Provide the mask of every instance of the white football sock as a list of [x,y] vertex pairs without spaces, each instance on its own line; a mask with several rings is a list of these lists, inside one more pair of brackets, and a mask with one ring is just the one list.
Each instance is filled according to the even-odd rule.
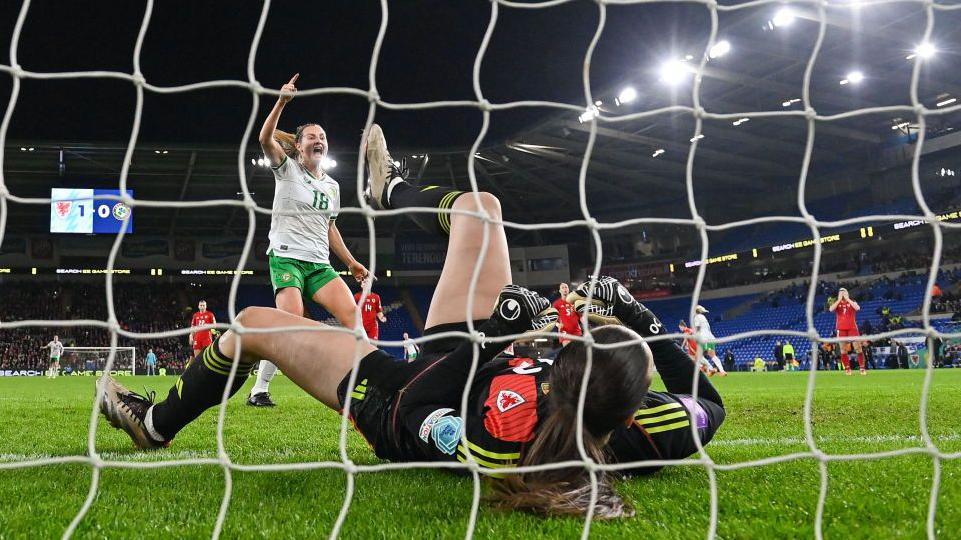
[[145,416],[144,421],[144,426],[150,437],[159,442],[164,442],[166,439],[160,434],[156,431],[154,427],[152,414],[154,406],[151,406],[148,410]]
[[723,365],[720,360],[717,356],[713,356],[715,357],[710,358],[710,360],[714,365],[719,372],[725,372]]
[[251,391],[251,395],[255,395],[261,393],[269,392],[269,384],[277,369],[276,365],[266,360],[262,360],[259,367],[257,379],[255,384]]

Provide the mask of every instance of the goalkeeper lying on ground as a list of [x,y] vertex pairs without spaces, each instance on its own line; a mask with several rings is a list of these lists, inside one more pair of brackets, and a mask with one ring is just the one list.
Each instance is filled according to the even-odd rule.
[[[380,458],[398,461],[465,461],[469,452],[480,465],[493,469],[581,459],[576,442],[576,405],[587,357],[583,343],[570,342],[554,361],[492,360],[507,342],[480,348],[477,369],[462,419],[459,407],[472,362],[473,346],[461,338],[442,338],[426,342],[417,361],[405,364],[344,332],[246,333],[238,352],[239,336],[229,330],[192,362],[161,404],[135,394],[108,378],[101,409],[114,426],[125,430],[141,448],[166,447],[177,433],[205,410],[219,403],[233,361],[238,364],[231,396],[242,387],[253,364],[264,357],[276,363],[296,384],[336,411],[349,404],[350,417]],[[724,417],[718,396],[702,376],[700,399],[696,402],[667,394],[648,393],[652,349],[677,392],[686,376],[686,390],[694,379],[692,363],[671,343],[659,340],[648,347],[634,331],[650,336],[663,330],[656,318],[610,278],[602,279],[595,303],[579,302],[595,318],[618,319],[627,327],[612,326],[596,329],[595,342],[622,346],[594,350],[584,409],[583,442],[588,455],[597,462],[606,462],[608,440],[619,460],[684,457],[694,450],[690,421],[694,421],[702,441],[707,442]],[[511,285],[508,250],[503,227],[467,214],[413,214],[423,228],[449,237],[448,256],[428,314],[425,335],[466,329],[467,294],[486,226],[490,244],[481,265],[472,308],[476,328],[491,338],[549,329],[556,323],[556,313],[535,293]],[[444,188],[418,189],[407,183],[393,166],[379,127],[374,126],[368,139],[367,155],[375,206],[390,208],[425,207],[487,213],[495,220],[501,220],[499,201],[489,194],[464,194]],[[583,468],[576,467],[507,475],[494,481],[494,500],[503,505],[548,514],[585,514],[591,499],[590,477]],[[247,329],[324,325],[270,308],[247,308],[237,319]],[[608,474],[599,476],[595,515],[604,519],[628,515],[632,512],[614,491]],[[362,357],[353,389],[347,386],[357,350]]]

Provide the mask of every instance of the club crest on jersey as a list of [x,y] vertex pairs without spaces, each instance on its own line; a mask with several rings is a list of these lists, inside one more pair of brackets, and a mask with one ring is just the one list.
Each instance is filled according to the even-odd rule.
[[57,215],[62,218],[68,215],[72,207],[73,201],[55,201],[55,210]]
[[283,281],[289,281],[292,279],[292,275],[288,272],[286,272],[282,274],[281,279]]
[[516,407],[526,402],[526,400],[519,394],[511,390],[500,390],[497,396],[496,405],[498,410],[503,413]]

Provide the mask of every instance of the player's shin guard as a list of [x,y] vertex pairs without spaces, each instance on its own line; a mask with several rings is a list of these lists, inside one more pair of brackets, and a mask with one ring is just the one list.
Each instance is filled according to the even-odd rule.
[[[449,210],[453,205],[455,200],[466,192],[438,186],[424,186],[416,187],[401,178],[395,178],[388,188],[387,201],[389,208],[400,208],[423,207]],[[420,227],[430,233],[445,236],[450,235],[451,213],[409,213],[409,217]]]
[[[217,340],[190,362],[182,375],[170,390],[166,399],[152,407],[148,415],[147,427],[150,431],[160,435],[167,441],[171,440],[181,429],[198,417],[206,410],[221,402],[224,390],[231,368],[232,360],[219,351]],[[244,384],[252,367],[252,363],[240,363],[228,395],[233,396]]]

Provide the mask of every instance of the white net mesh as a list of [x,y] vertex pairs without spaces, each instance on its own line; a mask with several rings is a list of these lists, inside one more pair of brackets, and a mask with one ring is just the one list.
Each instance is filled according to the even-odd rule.
[[[613,117],[592,113],[589,117],[589,136],[579,173],[579,200],[583,219],[561,223],[523,224],[503,221],[505,227],[529,230],[584,226],[591,232],[597,255],[593,274],[599,273],[603,256],[600,232],[640,224],[665,223],[695,227],[701,238],[701,261],[693,293],[691,315],[701,293],[708,252],[708,233],[762,223],[800,223],[808,226],[815,241],[813,271],[806,307],[807,331],[759,330],[728,336],[717,341],[728,342],[759,335],[793,336],[814,341],[848,341],[852,339],[820,338],[814,327],[814,300],[821,254],[820,228],[883,221],[921,220],[930,226],[934,236],[934,249],[922,311],[923,331],[926,336],[961,337],[935,331],[930,323],[931,291],[941,258],[943,227],[958,228],[960,224],[940,222],[923,198],[918,171],[927,117],[957,111],[961,106],[928,109],[918,100],[918,84],[921,62],[914,63],[909,103],[897,106],[858,109],[828,116],[820,115],[811,104],[811,75],[826,33],[828,11],[851,9],[851,4],[837,5],[820,1],[796,2],[814,8],[819,31],[804,74],[802,110],[765,110],[718,114],[703,109],[700,98],[701,76],[717,36],[719,12],[734,12],[780,1],[760,0],[733,5],[719,5],[713,0],[686,0],[707,10],[711,21],[710,38],[700,58],[693,85],[692,106],[672,106]],[[804,117],[808,132],[800,176],[797,202],[801,217],[771,216],[713,225],[708,225],[698,212],[694,197],[693,166],[704,119],[730,120],[760,117]],[[914,116],[919,127],[912,165],[912,188],[923,215],[872,215],[837,221],[818,221],[806,208],[804,196],[817,124],[883,112]],[[624,122],[666,113],[692,114],[696,125],[686,164],[686,190],[692,219],[639,218],[605,223],[597,221],[588,207],[586,193],[587,171],[600,123]],[[105,71],[31,72],[23,69],[18,62],[20,36],[32,2],[24,0],[10,42],[10,65],[0,66],[13,80],[11,96],[0,128],[0,166],[9,127],[24,79],[119,79],[133,84],[136,92],[135,115],[119,181],[121,193],[126,191],[131,158],[138,139],[145,91],[167,94],[214,88],[238,87],[251,91],[252,107],[238,152],[237,167],[244,200],[163,201],[104,196],[120,200],[132,207],[198,208],[220,206],[241,207],[248,216],[248,231],[238,270],[243,267],[253,244],[256,213],[271,213],[254,202],[246,182],[245,152],[263,95],[276,96],[279,92],[262,87],[253,69],[261,36],[272,2],[265,0],[248,55],[247,80],[216,80],[167,88],[148,83],[140,68],[140,55],[155,3],[148,0],[133,53],[134,73]],[[491,473],[469,456],[467,463],[389,463],[356,466],[348,457],[346,443],[348,425],[346,414],[341,422],[340,461],[250,465],[234,464],[224,442],[225,404],[220,405],[217,429],[217,457],[149,462],[105,461],[95,445],[101,396],[99,391],[90,415],[87,455],[0,463],[1,470],[65,463],[89,464],[92,476],[88,496],[63,534],[70,538],[97,496],[102,470],[109,467],[152,468],[192,465],[220,465],[225,475],[225,489],[212,536],[219,537],[231,502],[233,471],[290,471],[329,468],[341,469],[347,474],[346,495],[330,536],[337,537],[350,510],[356,474],[394,469],[427,468],[459,468],[471,471],[474,489],[466,536],[473,537],[479,508],[481,474]],[[804,408],[805,435],[808,451],[737,463],[716,464],[702,446],[694,459],[600,465],[589,459],[579,439],[582,460],[548,465],[553,468],[574,464],[590,471],[596,497],[596,472],[645,465],[679,465],[704,467],[710,482],[710,522],[706,537],[715,538],[718,524],[718,472],[803,459],[816,459],[820,468],[820,489],[815,519],[815,537],[823,537],[823,519],[829,480],[827,464],[837,461],[881,459],[910,454],[930,455],[933,471],[926,525],[927,537],[934,538],[942,461],[961,458],[961,453],[941,453],[928,433],[927,408],[933,365],[928,363],[920,403],[920,431],[923,446],[876,453],[832,455],[820,450],[813,434],[812,409],[817,370],[810,369]],[[598,23],[583,62],[584,102],[580,104],[539,101],[490,102],[484,97],[479,72],[501,9],[545,9],[569,2],[565,0],[525,3],[496,0],[491,2],[488,26],[473,63],[473,100],[389,104],[379,98],[376,81],[377,66],[388,23],[388,0],[381,0],[381,22],[370,61],[369,88],[329,87],[298,91],[298,96],[337,94],[358,96],[370,101],[366,127],[372,124],[378,107],[395,110],[415,110],[443,107],[476,108],[483,113],[483,125],[468,154],[470,185],[475,194],[478,190],[474,158],[490,124],[491,112],[526,107],[544,107],[580,114],[593,107],[590,73],[591,58],[606,23],[608,5],[642,3],[646,0],[597,1]],[[105,368],[109,370],[118,363],[118,338],[160,338],[187,334],[189,329],[150,333],[134,333],[121,328],[116,317],[112,273],[106,272],[107,320],[18,321],[4,325],[8,328],[39,326],[96,326],[109,330],[111,341]],[[5,233],[8,201],[46,208],[51,199],[20,197],[10,192],[0,175],[0,243]],[[375,217],[401,214],[398,210],[377,211],[362,203],[362,208],[345,208],[341,212],[362,214],[368,225],[370,254],[375,254]],[[924,42],[931,36],[937,10],[961,10],[961,5],[942,5],[926,0],[903,0],[923,7],[925,18]],[[472,299],[464,315],[471,332],[437,334],[418,342],[458,335],[474,342],[474,366],[481,337],[471,325]],[[236,297],[241,274],[237,273],[230,289],[229,312],[232,322],[236,315]],[[124,235],[122,227],[109,252],[108,269],[113,269]],[[364,189],[363,161],[358,163],[356,188],[359,195]],[[216,325],[239,333],[256,332],[233,323]],[[578,409],[578,423],[582,422],[586,385],[582,386]],[[403,212],[437,213],[435,208],[404,208]],[[888,332],[874,337],[889,337],[917,331],[912,329]],[[479,261],[485,256],[489,240],[486,227]],[[582,536],[588,537],[593,517],[586,516]],[[270,331],[319,330],[315,327],[289,327]],[[477,284],[479,264],[471,280],[470,299]],[[862,10],[890,0],[858,3]],[[525,471],[533,468],[497,469],[499,474]],[[236,364],[224,392],[224,403],[235,374]],[[473,215],[490,223],[491,217],[484,212]],[[355,335],[358,343],[365,339],[359,325]],[[466,410],[468,381],[460,409]],[[370,271],[376,272],[376,257],[371,257]],[[582,338],[586,343],[593,343],[589,332]],[[354,385],[356,372],[352,372],[348,388]],[[682,336],[674,334],[659,337],[668,340]],[[318,331],[352,332],[337,328]]]

